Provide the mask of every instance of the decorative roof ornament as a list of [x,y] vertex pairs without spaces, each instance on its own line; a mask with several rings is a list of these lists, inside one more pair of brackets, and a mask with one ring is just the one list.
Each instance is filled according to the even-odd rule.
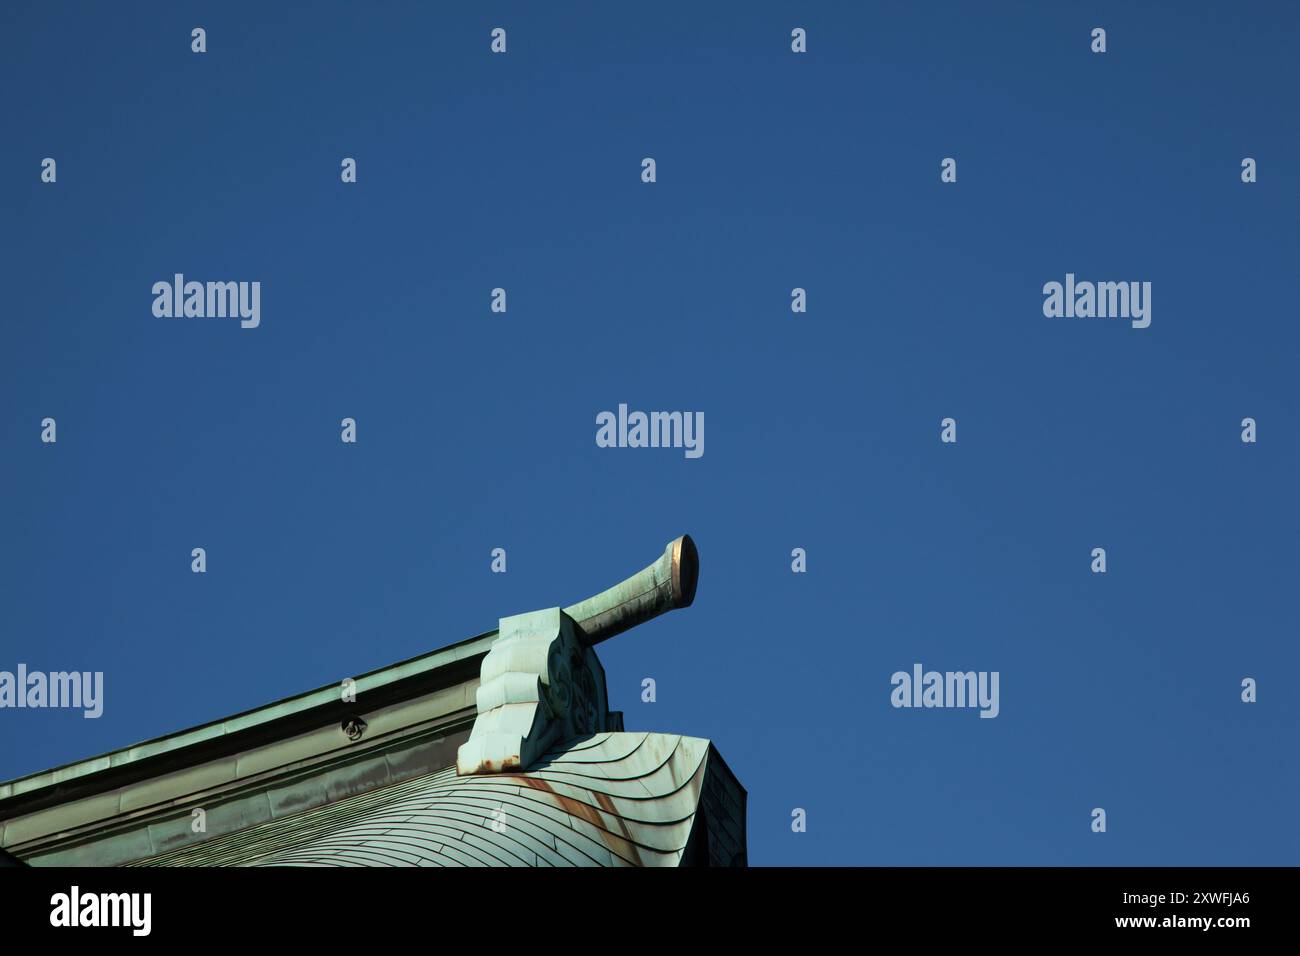
[[499,619],[498,636],[482,663],[476,698],[477,715],[469,740],[459,747],[456,769],[459,775],[519,772],[527,769],[560,742],[596,733],[623,730],[622,713],[608,711],[605,673],[594,651],[594,645],[668,611],[689,606],[694,600],[699,570],[698,552],[689,534],[668,543],[662,556],[643,570],[596,596],[563,609],[551,608]]
[[673,733],[623,731],[621,714],[609,711],[605,675],[594,645],[642,622],[694,601],[699,558],[691,538],[682,536],[649,567],[585,602],[503,618],[499,628],[380,669],[204,725],[0,785],[0,866],[337,866],[744,866],[746,859],[746,791],[710,741]]

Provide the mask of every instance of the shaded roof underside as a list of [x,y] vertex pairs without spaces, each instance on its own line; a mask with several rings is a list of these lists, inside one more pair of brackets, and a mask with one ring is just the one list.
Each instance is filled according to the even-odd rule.
[[[187,763],[186,754],[207,744],[257,732],[270,737],[283,736],[285,722],[300,718],[315,723],[308,715],[324,710],[333,711],[342,709],[339,683],[334,683],[219,720],[136,744],[132,746],[0,783],[0,801],[71,783],[134,765],[169,757],[183,764]],[[353,697],[365,694],[370,700],[406,696],[395,690],[401,683],[429,679],[459,663],[479,658],[486,654],[497,634],[491,631],[361,675],[354,679]],[[449,683],[459,682],[462,678],[457,674]]]

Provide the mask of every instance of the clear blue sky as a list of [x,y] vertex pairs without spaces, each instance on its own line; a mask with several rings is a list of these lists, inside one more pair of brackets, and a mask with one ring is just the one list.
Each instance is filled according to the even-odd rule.
[[[1297,6],[1286,3],[889,3],[864,4],[368,4],[5,4],[0,14],[0,236],[6,298],[0,344],[0,669],[104,670],[106,712],[0,711],[0,778],[10,778],[193,726],[490,630],[499,616],[575,601],[638,569],[683,531],[697,540],[703,565],[696,605],[601,645],[612,698],[630,727],[710,737],[749,790],[750,859],[757,864],[1285,864],[1297,862],[1297,602],[1298,110]],[[150,286],[178,271],[195,280],[260,280],[262,324],[154,318]],[[1041,287],[1070,271],[1083,279],[1152,281],[1152,324],[1043,317]],[[926,668],[1000,671],[1000,715],[890,707],[891,673]],[[595,414],[618,406],[705,412],[706,453],[595,447]],[[492,27],[508,29],[508,54],[487,52]],[[489,573],[491,548],[507,548],[508,574]],[[958,444],[940,444],[939,420],[958,420]],[[790,53],[792,27],[808,29],[809,53]],[[208,53],[190,53],[191,27],[207,28]],[[1108,53],[1089,52],[1092,27],[1108,29]],[[342,417],[358,420],[357,445],[339,442]],[[1092,548],[1108,549],[1108,573],[1089,573]],[[1239,701],[1244,676],[1259,680],[1258,704]],[[340,183],[342,157],[358,159],[358,183]],[[790,573],[791,548],[807,548],[808,573]],[[808,314],[789,311],[793,287],[808,289]],[[1240,182],[1242,157],[1258,159],[1259,182]],[[1258,444],[1239,441],[1244,416],[1259,421]],[[958,183],[938,182],[945,156],[958,159]],[[190,573],[191,548],[207,549],[208,573]],[[58,159],[57,184],[38,181],[45,156]],[[39,442],[44,417],[58,420],[57,445]],[[496,286],[508,289],[508,313],[488,311]],[[657,679],[658,702],[639,702],[644,676]],[[644,156],[656,158],[658,183],[639,181]],[[790,832],[794,807],[808,810],[808,833]],[[1101,806],[1109,832],[1090,833],[1090,809]]]

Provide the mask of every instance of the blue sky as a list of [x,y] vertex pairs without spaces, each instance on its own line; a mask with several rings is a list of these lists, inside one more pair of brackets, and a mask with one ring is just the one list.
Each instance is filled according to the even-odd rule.
[[[1290,3],[871,3],[867,4],[441,5],[419,4],[6,4],[0,15],[0,195],[6,307],[0,328],[0,668],[104,670],[104,717],[61,711],[0,711],[0,778],[19,776],[241,711],[491,629],[499,616],[573,602],[642,567],[683,531],[699,543],[702,571],[696,604],[600,646],[612,699],[630,727],[712,738],[749,792],[749,854],[754,864],[1294,864],[1297,859],[1297,464],[1297,9]],[[262,324],[153,317],[151,285],[179,271],[196,280],[260,280]],[[891,673],[926,668],[999,671],[1001,715],[890,707]],[[595,447],[595,415],[618,406],[705,412],[706,453]],[[1079,279],[1152,282],[1152,324],[1043,317],[1043,283]],[[508,29],[508,54],[487,51],[494,26]],[[508,574],[489,573],[492,548],[508,549]],[[941,158],[958,160],[958,183],[939,183]],[[791,288],[807,288],[808,313],[790,313]],[[1089,573],[1092,548],[1107,548],[1108,573]],[[357,158],[358,183],[339,182],[343,156]],[[939,442],[941,418],[958,420],[957,444]],[[207,28],[208,53],[190,53],[192,27]],[[357,419],[358,443],[339,442],[341,418]],[[808,29],[808,54],[789,51],[794,26]],[[507,314],[488,311],[494,286],[508,290]],[[191,548],[207,549],[208,573],[190,573]],[[1109,31],[1105,55],[1088,50],[1094,26]],[[58,183],[39,182],[45,156],[58,159]],[[44,417],[58,420],[58,444],[40,443]],[[1258,420],[1258,443],[1239,441],[1244,416]],[[1245,676],[1260,682],[1257,704],[1239,700]],[[793,547],[807,549],[808,573],[790,573]],[[1090,832],[1091,808],[1107,809],[1108,832]],[[1258,160],[1258,183],[1240,182],[1244,156]],[[657,703],[639,702],[645,676],[657,680]],[[808,811],[808,832],[790,832],[794,807]],[[640,182],[645,156],[656,158],[658,182]]]

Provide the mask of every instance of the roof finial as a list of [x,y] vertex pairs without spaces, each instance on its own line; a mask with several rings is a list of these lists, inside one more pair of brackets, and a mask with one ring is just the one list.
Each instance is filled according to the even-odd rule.
[[584,643],[591,646],[670,610],[691,606],[695,595],[699,572],[698,552],[690,535],[683,535],[668,544],[662,556],[643,570],[601,593],[564,609],[581,627]]

